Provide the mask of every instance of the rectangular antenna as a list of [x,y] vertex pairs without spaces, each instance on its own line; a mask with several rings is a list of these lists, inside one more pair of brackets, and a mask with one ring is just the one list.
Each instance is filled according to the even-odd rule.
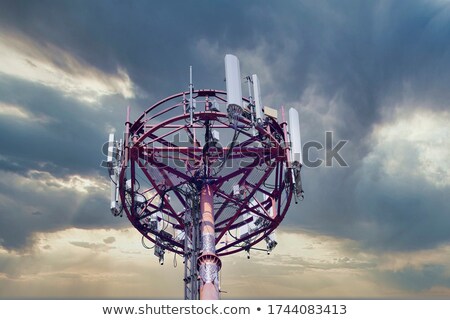
[[225,57],[225,67],[226,85],[228,106],[231,105],[236,105],[242,108],[242,97],[241,78],[239,61],[237,57],[228,53]]
[[[257,229],[257,225],[255,223],[257,219],[257,217],[254,213],[250,212],[247,212],[243,214],[243,220],[249,220],[247,223],[239,227],[239,233],[241,238],[246,236],[253,232]],[[257,202],[253,199],[251,199],[249,205],[250,208],[254,208],[257,206]],[[255,209],[258,210],[259,212],[259,209]]]
[[291,163],[298,162],[303,165],[302,154],[302,149],[301,151],[302,145],[301,140],[300,127],[298,111],[293,108],[289,108],[289,129],[291,144]]
[[262,112],[262,106],[260,86],[258,77],[255,73],[252,76],[253,87],[254,97],[255,111],[256,121],[258,122],[263,117]]
[[265,106],[264,109],[264,113],[265,115],[274,119],[277,119],[278,117],[278,111],[275,109],[271,108],[267,106]]

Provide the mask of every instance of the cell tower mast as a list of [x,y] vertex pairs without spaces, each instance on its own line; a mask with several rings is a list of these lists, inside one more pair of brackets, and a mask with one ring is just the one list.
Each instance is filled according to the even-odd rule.
[[111,211],[116,217],[125,213],[132,224],[142,235],[143,239],[152,242],[155,255],[163,265],[166,250],[184,257],[184,299],[220,299],[219,272],[222,266],[220,257],[242,251],[249,253],[260,241],[265,240],[268,255],[277,246],[275,230],[284,218],[292,198],[303,198],[300,172],[302,161],[299,119],[297,110],[290,108],[288,121],[285,116],[284,107],[281,107],[281,122],[278,122],[278,110],[262,106],[259,80],[255,74],[246,78],[248,82],[249,98],[242,97],[241,77],[239,61],[235,55],[226,54],[225,59],[226,91],[208,89],[194,90],[191,66],[189,90],[168,97],[151,106],[135,121],[131,123],[128,109],[123,140],[116,140],[113,133],[109,138],[107,164],[111,182]]

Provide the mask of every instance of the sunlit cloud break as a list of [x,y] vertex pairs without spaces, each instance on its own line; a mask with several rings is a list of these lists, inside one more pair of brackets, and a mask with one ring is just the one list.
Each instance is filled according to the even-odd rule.
[[20,106],[12,104],[0,102],[0,116],[11,118],[20,121],[32,122],[36,122],[44,124],[49,122],[52,120],[49,116],[43,115],[36,115],[32,113],[24,108]]
[[29,38],[19,34],[13,33],[0,32],[0,73],[53,88],[67,95],[92,104],[98,102],[102,96],[119,95],[127,99],[135,98],[134,86],[126,70],[119,66],[115,74],[108,74],[80,60],[68,52],[49,43],[41,44]]
[[440,188],[446,187],[450,185],[450,166],[447,160],[450,156],[450,144],[448,138],[450,135],[450,129],[448,126],[450,119],[450,114],[448,111],[438,112],[432,112],[425,108],[417,108],[414,113],[409,112],[400,108],[398,111],[394,121],[377,125],[374,130],[372,137],[375,146],[372,152],[365,160],[367,162],[372,162],[377,158],[384,172],[390,176],[403,177],[402,181],[415,176],[424,177],[426,181]]
[[[404,285],[396,278],[411,270],[420,273],[431,265],[442,264],[448,266],[450,246],[446,245],[416,253],[391,254],[363,252],[353,240],[320,235],[310,232],[281,229],[277,231],[281,244],[269,257],[263,252],[252,252],[250,261],[243,255],[222,257],[228,266],[221,271],[222,286],[228,292],[223,298],[285,298],[291,296],[309,298],[345,297],[350,298],[410,297],[422,297],[449,296],[448,288],[435,283],[432,278],[426,280],[426,285],[417,292]],[[133,228],[84,230],[75,228],[69,228],[55,232],[40,232],[35,235],[36,244],[30,252],[22,253],[0,249],[0,264],[4,265],[0,273],[0,297],[59,298],[101,297],[106,298],[181,298],[183,265],[172,263],[172,259],[181,261],[171,253],[163,267],[153,257],[153,251],[138,245],[140,238]],[[448,278],[449,268],[445,267],[441,276],[443,282]]]

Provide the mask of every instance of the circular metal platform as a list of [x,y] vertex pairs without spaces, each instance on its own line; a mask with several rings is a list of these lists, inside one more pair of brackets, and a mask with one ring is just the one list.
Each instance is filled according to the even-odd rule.
[[[186,248],[185,238],[190,237],[188,225],[199,222],[194,215],[198,210],[200,191],[204,184],[210,184],[214,197],[215,243],[217,256],[225,255],[248,249],[269,235],[283,220],[292,198],[292,189],[287,185],[291,179],[285,179],[288,149],[285,128],[270,116],[255,126],[243,107],[241,115],[235,116],[227,109],[226,92],[217,90],[194,90],[195,108],[192,119],[189,110],[188,92],[182,92],[163,99],[147,109],[135,122],[127,124],[126,136],[128,152],[119,176],[119,192],[123,209],[131,223],[143,236],[163,249],[184,255]],[[244,97],[244,102],[249,103]]]

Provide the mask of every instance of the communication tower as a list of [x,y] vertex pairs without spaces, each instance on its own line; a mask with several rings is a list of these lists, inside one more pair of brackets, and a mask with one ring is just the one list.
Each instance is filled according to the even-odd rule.
[[162,265],[166,251],[181,255],[184,260],[184,299],[220,299],[219,272],[222,266],[220,257],[245,250],[250,258],[250,252],[261,240],[265,242],[268,255],[277,245],[275,230],[284,218],[292,199],[303,198],[303,193],[300,175],[302,160],[299,118],[297,110],[290,108],[288,120],[283,106],[278,117],[278,110],[262,105],[259,80],[256,74],[247,77],[249,96],[243,98],[239,61],[236,56],[227,53],[225,61],[226,91],[208,89],[194,90],[191,66],[189,90],[172,95],[152,105],[134,122],[130,122],[130,111],[128,107],[124,138],[117,141],[112,133],[109,137],[107,163],[111,184],[111,212],[116,216],[125,214],[134,227],[142,234],[143,246],[147,240],[153,243],[154,254]]

